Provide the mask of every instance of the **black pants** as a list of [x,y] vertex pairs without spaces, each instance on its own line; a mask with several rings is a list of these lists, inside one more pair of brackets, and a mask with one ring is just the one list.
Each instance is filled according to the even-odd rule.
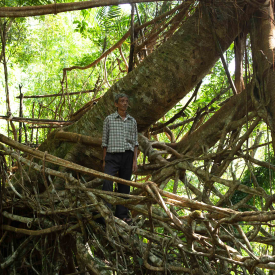
[[[128,150],[122,153],[107,153],[105,159],[105,167],[104,171],[105,173],[113,176],[118,172],[118,176],[123,179],[127,180],[131,180],[133,161],[133,152],[134,151]],[[128,217],[128,208],[124,206],[120,205],[116,206],[115,216],[121,219]],[[125,184],[118,183],[118,191],[119,193],[128,194],[130,193],[130,186],[124,185]],[[108,180],[104,180],[103,186],[102,190],[109,191],[113,191],[113,182]],[[112,205],[108,204],[109,208]]]

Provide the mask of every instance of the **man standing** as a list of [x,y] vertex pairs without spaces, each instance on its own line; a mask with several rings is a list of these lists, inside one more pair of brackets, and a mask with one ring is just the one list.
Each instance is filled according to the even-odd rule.
[[[121,93],[115,96],[115,105],[117,108],[116,112],[106,117],[104,121],[103,128],[102,144],[103,150],[103,169],[104,173],[114,176],[118,172],[119,177],[127,180],[131,179],[132,172],[136,172],[137,168],[137,159],[138,141],[137,124],[135,119],[126,112],[129,105],[128,95]],[[120,205],[116,206],[115,216],[130,224],[131,221],[131,217],[130,219],[127,207]],[[130,194],[130,186],[118,183],[118,193]],[[105,179],[103,185],[103,190],[108,191],[113,191],[113,182]],[[111,204],[107,204],[110,208]]]

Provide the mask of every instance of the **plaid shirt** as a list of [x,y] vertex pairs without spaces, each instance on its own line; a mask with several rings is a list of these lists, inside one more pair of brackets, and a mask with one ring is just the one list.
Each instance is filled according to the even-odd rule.
[[124,121],[118,113],[119,112],[115,112],[105,118],[103,126],[102,147],[107,147],[107,153],[113,153],[124,152],[128,150],[134,151],[134,147],[139,145],[138,143],[138,139],[137,124],[135,119],[131,116],[128,113]]

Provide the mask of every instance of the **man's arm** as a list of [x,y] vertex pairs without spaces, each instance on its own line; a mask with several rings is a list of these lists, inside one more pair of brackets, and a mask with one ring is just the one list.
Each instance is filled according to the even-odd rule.
[[103,171],[104,173],[105,165],[105,159],[107,150],[109,135],[109,125],[107,117],[104,121],[103,126],[102,144],[103,152]]
[[105,160],[107,149],[107,147],[103,147],[103,166],[102,164],[103,171],[104,173],[105,165]]
[[139,143],[138,142],[138,137],[137,124],[135,120],[135,134],[134,147],[135,145],[134,150],[133,165],[132,171],[135,173],[136,172],[138,167],[137,166],[137,161],[138,147]]
[[133,161],[133,165],[132,172],[136,173],[134,172],[136,172],[138,167],[137,164],[137,160],[138,146],[135,146],[134,151]]

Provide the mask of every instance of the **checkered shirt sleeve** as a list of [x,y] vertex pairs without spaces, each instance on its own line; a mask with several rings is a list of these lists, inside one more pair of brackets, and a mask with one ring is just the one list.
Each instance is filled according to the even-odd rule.
[[108,147],[109,131],[109,121],[108,117],[106,117],[103,124],[103,128],[102,143],[102,147]]
[[138,145],[138,139],[137,124],[134,118],[127,114],[126,118],[124,122],[117,112],[110,115],[104,120],[103,129],[102,143],[102,147],[107,147],[107,152],[112,153],[121,152],[125,152],[126,150],[130,150],[134,151],[134,147]]

